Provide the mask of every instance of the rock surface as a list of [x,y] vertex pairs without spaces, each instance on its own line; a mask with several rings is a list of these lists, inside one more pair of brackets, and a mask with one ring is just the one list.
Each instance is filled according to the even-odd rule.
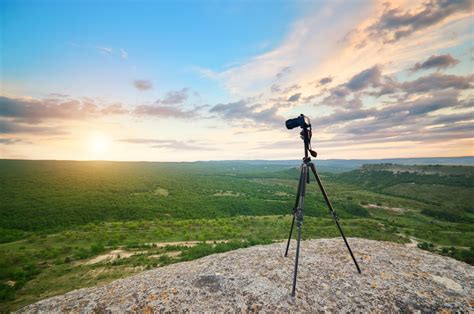
[[147,312],[170,311],[219,311],[301,311],[305,312],[326,311],[346,312],[350,311],[393,312],[447,310],[468,312],[474,310],[474,267],[456,260],[398,244],[353,238],[349,238],[349,242],[361,266],[362,274],[358,274],[341,239],[326,239],[302,241],[296,299],[290,296],[293,272],[295,243],[291,245],[288,259],[283,256],[285,243],[258,246],[205,257],[194,261],[175,264],[152,270],[102,286],[82,289],[41,301],[23,308],[20,312],[119,312],[130,311]]

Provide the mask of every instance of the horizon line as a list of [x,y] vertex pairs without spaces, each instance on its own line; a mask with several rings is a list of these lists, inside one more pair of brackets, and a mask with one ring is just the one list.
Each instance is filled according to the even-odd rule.
[[[232,161],[236,162],[255,161],[300,161],[300,159],[221,159],[199,160],[190,161],[180,160],[169,161],[135,160],[117,160],[95,159],[38,159],[16,158],[0,158],[0,160],[19,161],[62,161],[85,162],[123,162],[134,163],[132,162],[142,163],[146,162],[151,163],[185,163],[208,162],[217,162]],[[318,159],[314,159],[315,161],[320,160],[320,161],[343,160],[347,161],[368,160],[374,160],[413,159],[421,159],[452,158],[474,158],[474,155],[466,155],[462,156],[441,156],[419,157],[400,157],[378,158],[340,158]]]

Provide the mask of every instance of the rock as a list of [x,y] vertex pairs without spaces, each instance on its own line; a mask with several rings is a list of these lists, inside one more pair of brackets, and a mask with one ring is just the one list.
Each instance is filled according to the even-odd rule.
[[435,275],[431,275],[431,276],[434,281],[443,285],[449,289],[450,289],[458,293],[462,293],[463,289],[463,287],[459,284],[453,280],[449,278],[437,276]]
[[220,277],[215,275],[203,275],[205,276],[201,276],[195,281],[194,285],[197,287],[201,287],[199,288],[205,287],[211,292],[216,292],[222,289],[221,285],[221,281],[222,281]]
[[474,267],[447,257],[437,255],[415,248],[388,242],[382,242],[350,237],[349,241],[363,273],[358,275],[342,239],[323,239],[302,241],[296,299],[290,295],[292,285],[295,243],[293,242],[288,259],[283,256],[286,243],[278,243],[265,246],[257,246],[209,256],[189,262],[174,264],[148,271],[98,287],[81,289],[35,303],[23,308],[19,312],[148,312],[268,312],[317,312],[321,311],[352,312],[428,312],[437,311],[468,312],[473,310]]

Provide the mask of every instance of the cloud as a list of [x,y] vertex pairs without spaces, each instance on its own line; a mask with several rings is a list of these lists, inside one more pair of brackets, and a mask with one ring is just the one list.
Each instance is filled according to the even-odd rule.
[[128,59],[128,53],[125,49],[121,48],[120,49],[120,57],[123,59]]
[[297,140],[299,139],[295,139],[293,140],[284,140],[268,142],[258,142],[254,148],[256,150],[261,150],[276,149],[280,150],[285,149],[289,149],[293,150],[298,148],[302,146],[302,141]]
[[438,90],[442,90],[452,88],[452,89],[463,90],[468,89],[472,87],[472,81],[474,76],[464,76],[448,75],[437,73],[433,73],[432,75],[426,76],[421,77],[413,81],[405,82],[399,85],[402,91],[409,93],[424,93],[429,91]]
[[432,123],[435,125],[444,124],[450,124],[462,122],[465,123],[472,122],[473,119],[474,121],[474,113],[472,112],[468,112],[470,113],[462,112],[464,113],[447,114],[439,116],[433,119]]
[[295,102],[299,101],[300,98],[302,94],[300,93],[296,93],[289,97],[287,101],[290,102]]
[[[474,98],[469,98],[467,99],[461,100],[458,106],[460,108],[474,108]],[[472,97],[472,95],[470,96]]]
[[282,77],[289,75],[287,74],[291,73],[291,67],[289,66],[287,66],[283,68],[275,75],[277,79],[279,79],[284,78]]
[[[276,48],[250,58],[245,62],[241,62],[222,71],[208,69],[196,68],[200,73],[211,79],[217,80],[231,93],[238,99],[242,99],[260,93],[264,90],[271,91],[271,84],[285,85],[297,83],[304,86],[307,82],[301,80],[303,73],[310,72],[313,81],[316,73],[330,73],[325,71],[317,71],[319,66],[337,51],[341,49],[340,45],[334,40],[347,30],[368,13],[372,6],[371,1],[362,1],[348,3],[339,1],[330,1],[323,4],[312,2],[308,5],[308,14],[292,23],[291,28],[287,31],[287,35]],[[324,29],[324,32],[314,31],[318,29]]]
[[183,88],[183,89],[176,91],[168,91],[163,100],[158,100],[157,103],[160,103],[166,105],[175,105],[184,103],[188,98],[188,94],[189,90],[188,88]]
[[134,87],[141,91],[151,90],[153,87],[153,85],[151,81],[149,80],[143,80],[139,79],[141,80],[134,80],[133,83]]
[[60,93],[50,93],[48,96],[52,98],[66,98],[70,97],[69,95]]
[[114,115],[131,115],[157,117],[164,118],[168,117],[179,118],[195,118],[199,116],[199,111],[208,106],[195,106],[191,109],[185,109],[176,106],[186,98],[187,88],[180,91],[168,93],[164,100],[158,102],[153,104],[145,104],[136,106],[130,110],[119,103],[115,103],[104,105],[99,105],[92,99],[76,99],[63,97],[59,98],[34,99],[12,98],[0,96],[0,119],[0,133],[46,133],[59,132],[57,129],[44,126],[34,128],[26,126],[28,124],[39,124],[54,120],[58,121],[67,120],[78,120],[91,119]]
[[122,104],[112,104],[104,107],[100,110],[100,114],[105,115],[115,115],[126,114],[130,112],[127,108],[126,110]]
[[[457,106],[459,102],[458,101],[459,93],[455,91],[439,91],[420,98],[415,100],[397,103],[388,106],[380,110],[379,113],[381,117],[389,119],[391,115],[403,114],[406,118],[424,115],[445,108],[453,108]],[[409,120],[402,120],[405,124]]]
[[[311,120],[314,127],[318,127],[324,132],[331,132],[335,137],[322,141],[326,146],[355,144],[376,143],[385,143],[405,141],[421,142],[426,141],[441,141],[453,139],[472,138],[472,133],[474,117],[474,112],[456,112],[456,110],[463,110],[463,101],[459,99],[460,91],[447,89],[434,92],[417,98],[413,100],[402,100],[374,108],[337,109],[332,114]],[[445,109],[453,110],[457,113],[446,113]]]
[[156,105],[142,105],[138,106],[133,110],[133,114],[141,116],[154,116],[162,118],[170,117],[179,118],[195,118],[197,115],[197,110],[199,109],[185,110],[180,108],[164,105],[160,105],[154,104]]
[[102,46],[98,46],[94,47],[99,51],[99,53],[103,55],[110,56],[115,55],[115,51],[117,51],[117,53],[120,57],[120,58],[124,60],[128,59],[128,52],[124,49],[123,48],[117,49],[114,50],[114,48]]
[[471,0],[432,0],[424,3],[414,10],[403,10],[400,8],[392,8],[388,5],[376,22],[366,29],[374,40],[378,40],[383,39],[386,43],[395,42],[420,30],[434,26],[442,22],[451,16],[457,13],[469,14],[472,10],[472,4]]
[[24,142],[20,139],[10,138],[0,138],[0,145],[10,145],[20,143]]
[[61,135],[67,133],[56,127],[46,126],[33,126],[13,121],[6,120],[4,119],[0,119],[0,134],[29,134],[34,135],[38,134],[43,135],[43,134],[52,135]]
[[34,99],[12,98],[0,96],[0,117],[9,118],[14,118],[16,121],[33,124],[42,122],[49,119],[58,119],[62,120],[67,119],[81,119],[101,116],[105,114],[122,114],[128,111],[120,104],[116,104],[103,106],[99,106],[92,100],[85,100],[61,97],[61,98]]
[[[343,106],[353,108],[362,106],[362,102],[360,98],[361,95],[356,94],[352,99],[348,98],[355,93],[360,92],[370,87],[376,88],[381,87],[387,88],[392,85],[390,79],[382,76],[381,67],[377,65],[372,67],[365,69],[351,77],[348,81],[327,90],[329,94],[322,101],[322,103],[331,106]],[[382,81],[388,81],[384,84]]]
[[428,69],[435,68],[439,71],[439,70],[454,66],[458,64],[459,62],[460,61],[454,58],[449,54],[444,54],[446,55],[434,55],[425,61],[421,63],[416,63],[410,70],[413,72],[420,70],[424,70]]
[[[408,127],[395,131],[388,130],[383,132],[367,133],[354,135],[342,134],[335,138],[327,139],[318,139],[316,144],[318,147],[331,148],[329,147],[338,148],[346,146],[355,146],[379,143],[381,149],[389,150],[396,143],[400,143],[399,146],[405,149],[413,147],[412,145],[420,145],[432,143],[436,143],[446,145],[448,141],[454,140],[471,139],[472,137],[473,125],[462,125],[454,127],[445,126],[437,128],[424,128]],[[413,151],[422,151],[423,147],[418,146],[417,148],[413,148]]]
[[417,95],[427,95],[431,92],[450,90],[460,91],[469,89],[473,87],[473,75],[467,76],[448,75],[439,73],[433,73],[429,75],[420,77],[412,81],[399,82],[394,77],[382,74],[380,66],[374,66],[364,70],[353,76],[346,82],[326,90],[321,103],[330,106],[342,108],[358,108],[363,106],[363,98],[366,96],[373,96],[377,98],[386,95],[393,97],[397,100],[410,98]]
[[330,126],[334,124],[342,123],[350,121],[355,121],[355,120],[371,118],[378,111],[375,109],[367,109],[351,110],[337,109],[333,114],[326,116],[316,118],[312,120],[312,125],[317,128],[318,127],[325,127]]
[[284,89],[283,89],[282,93],[285,94],[290,93],[292,91],[296,90],[300,88],[300,85],[296,84],[292,84],[294,85],[289,86]]
[[111,48],[99,46],[96,47],[96,48],[101,54],[106,55],[112,55],[113,53],[113,49]]
[[[415,3],[406,0],[401,4],[392,4],[384,9],[370,1],[356,2],[361,8],[346,16],[348,2],[331,2],[322,8],[330,7],[339,17],[320,15],[323,10],[308,15],[293,23],[286,39],[275,48],[221,72],[212,72],[212,78],[219,80],[238,101],[226,102],[213,106],[209,111],[234,125],[255,127],[260,125],[282,127],[283,117],[300,108],[315,118],[311,120],[322,136],[317,139],[325,147],[379,143],[383,145],[396,142],[437,142],[473,137],[465,132],[472,128],[472,114],[464,112],[472,109],[472,100],[466,99],[472,86],[472,76],[462,76],[459,70],[456,75],[447,75],[438,73],[407,79],[405,70],[412,67],[419,71],[426,69],[444,69],[454,66],[457,60],[446,52],[460,45],[467,47],[471,39],[470,24],[465,17],[470,13],[465,8],[466,1],[436,1]],[[348,41],[338,41],[341,35],[354,28],[353,36]],[[306,101],[331,106],[302,106]],[[287,91],[286,86],[301,85],[297,90]],[[324,27],[329,33],[322,34],[313,31]],[[256,100],[248,100],[254,95],[264,95]],[[353,48],[364,41],[364,45]],[[411,143],[405,143],[409,149]]]
[[271,88],[271,92],[274,93],[280,92],[281,91],[281,87],[277,84],[272,84]]
[[[424,125],[420,126],[411,124],[401,125],[397,128],[391,129],[385,129],[366,127],[368,128],[360,128],[361,132],[353,134],[347,133],[339,135],[336,139],[321,141],[326,146],[330,146],[337,147],[343,145],[357,145],[377,143],[385,144],[399,142],[405,142],[405,146],[412,145],[407,142],[422,144],[426,144],[430,142],[435,143],[445,143],[450,140],[471,139],[474,128],[472,124],[446,125],[436,127]],[[385,145],[386,149],[391,146]]]
[[127,139],[122,139],[118,141],[127,143],[136,144],[146,144],[153,148],[167,149],[171,150],[182,151],[192,150],[199,151],[211,151],[216,149],[207,145],[205,145],[194,140],[185,141],[169,140],[160,139],[140,138],[131,138]]
[[321,79],[320,78],[319,82],[321,85],[325,85],[331,83],[333,79],[330,77],[325,77]]
[[[371,67],[354,75],[346,81],[326,91],[326,96],[323,100],[323,104],[329,105],[335,108],[332,114],[315,118],[311,121],[314,126],[320,128],[325,137],[318,142],[325,147],[340,147],[344,145],[357,145],[377,143],[411,142],[415,143],[432,142],[443,142],[452,140],[472,138],[474,115],[472,104],[474,100],[471,95],[462,92],[473,88],[472,83],[474,76],[462,76],[434,73],[411,81],[399,82],[393,77],[382,73],[380,67]],[[366,96],[373,96],[377,98],[383,95],[388,95],[388,99],[373,105],[369,108],[362,104]]]
[[[304,95],[318,95],[333,83],[340,85],[344,82],[348,82],[350,77],[377,64],[376,68],[366,74],[376,75],[378,70],[384,70],[394,77],[398,76],[398,71],[412,66],[413,60],[420,60],[450,48],[471,39],[468,17],[469,11],[462,9],[466,1],[459,1],[460,5],[437,0],[432,2],[430,13],[430,4],[409,1],[391,2],[390,6],[374,1],[332,1],[320,5],[314,11],[307,10],[308,14],[300,18],[292,24],[285,39],[273,49],[252,57],[246,62],[227,68],[221,72],[209,70],[212,74],[212,79],[218,80],[232,95],[234,99],[244,99],[262,93],[261,102],[267,101],[279,93],[283,95],[284,87],[296,83],[303,87],[293,93],[300,92]],[[406,37],[402,45],[397,42],[384,42],[385,38],[372,33],[377,27],[388,26],[388,12],[394,10],[391,14],[397,18],[401,16],[411,17],[416,20],[428,15],[449,12],[448,16],[429,26],[417,29],[416,36]],[[375,97],[395,93],[395,86],[384,84],[379,86],[377,92],[373,91]],[[340,86],[338,93],[350,92],[343,89],[356,88],[355,81],[344,87]],[[353,35],[349,40],[341,41],[341,35],[350,31]],[[354,49],[354,45],[362,41],[368,41],[364,48]],[[325,28],[326,32],[315,32],[312,30]],[[389,78],[385,76],[382,80]]]
[[285,119],[282,116],[278,115],[276,107],[272,107],[264,109],[260,109],[263,107],[259,104],[251,104],[244,100],[240,100],[240,101],[223,104],[219,104],[214,106],[208,112],[217,114],[224,119],[234,121],[238,120],[243,121],[249,121],[257,124],[264,125],[276,125],[280,127]]
[[358,91],[367,88],[369,85],[376,86],[380,84],[381,74],[381,70],[379,66],[375,66],[365,70],[353,76],[344,86],[353,91]]

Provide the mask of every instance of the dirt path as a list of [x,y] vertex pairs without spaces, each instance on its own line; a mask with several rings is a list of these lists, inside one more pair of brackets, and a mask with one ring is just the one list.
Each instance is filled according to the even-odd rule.
[[200,243],[212,244],[217,243],[227,243],[231,240],[208,240],[204,241],[187,241],[167,242],[160,242],[146,243],[144,244],[160,248],[168,246],[182,246],[191,247],[196,245]]
[[362,206],[368,209],[382,209],[399,213],[402,213],[408,211],[408,209],[395,207],[381,206],[374,204],[369,204],[364,206]]
[[[25,242],[29,239],[21,239],[23,240],[18,240],[13,242],[9,242],[0,244],[0,247],[3,246],[13,245],[16,244],[24,242]],[[58,234],[60,233],[56,234],[47,235],[47,237],[52,237],[60,235]]]
[[[135,255],[144,254],[150,252],[145,250],[138,251],[126,250],[122,247],[117,248],[119,249],[115,249],[103,254],[98,255],[84,261],[80,261],[76,262],[76,265],[91,265],[102,262],[111,262],[118,259],[123,259],[128,258]],[[167,246],[171,246],[192,247],[200,243],[204,243],[201,241],[180,241],[176,242],[167,242],[145,243],[147,245],[151,248],[163,248]],[[150,255],[149,257],[154,258],[158,258],[162,255],[167,255],[170,257],[175,257],[180,255],[182,253],[179,251],[174,251],[170,252],[166,252],[159,254]],[[209,244],[220,243],[226,243],[230,240],[209,240],[204,242]]]

